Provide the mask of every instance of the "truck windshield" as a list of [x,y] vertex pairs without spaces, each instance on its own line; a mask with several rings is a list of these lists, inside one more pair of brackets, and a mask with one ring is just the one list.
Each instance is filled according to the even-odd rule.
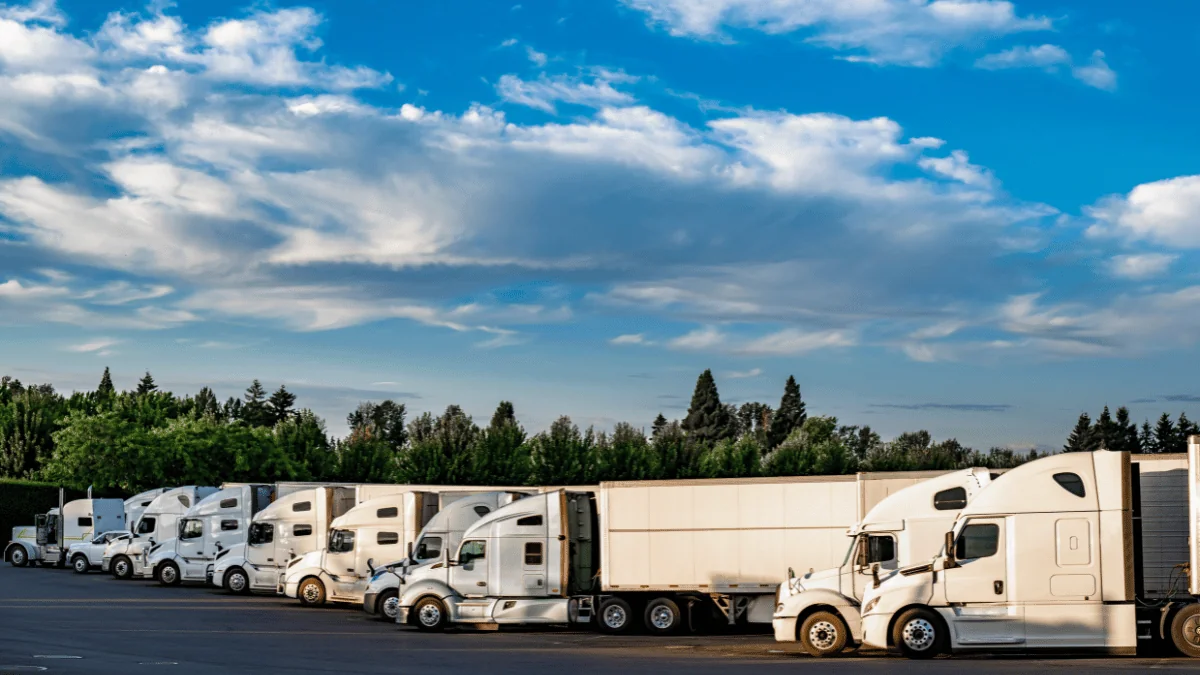
[[336,530],[331,533],[329,543],[328,550],[333,553],[351,552],[354,547],[354,532],[346,530]]

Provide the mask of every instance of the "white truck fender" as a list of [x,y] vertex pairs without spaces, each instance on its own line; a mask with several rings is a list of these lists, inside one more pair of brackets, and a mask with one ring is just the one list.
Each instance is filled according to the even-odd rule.
[[224,576],[227,571],[234,567],[245,567],[246,562],[244,556],[231,553],[217,559],[213,568],[212,585],[219,587],[223,587]]
[[5,549],[3,558],[4,562],[10,560],[11,551],[17,547],[21,547],[25,549],[26,559],[30,561],[36,561],[38,557],[35,547],[24,541],[12,541]]
[[284,581],[284,595],[291,598],[298,597],[295,595],[298,586],[301,581],[309,577],[317,577],[327,588],[332,581],[320,566],[304,566],[299,565],[287,569]]
[[455,617],[458,594],[443,581],[431,579],[427,579],[403,584],[399,595],[399,607],[403,610],[409,609],[424,597],[434,596],[446,602],[450,617]]
[[811,612],[823,609],[831,610],[840,616],[845,622],[855,643],[862,641],[862,623],[858,601],[828,589],[812,589],[784,598],[777,609],[774,616],[778,618],[794,618],[807,617]]

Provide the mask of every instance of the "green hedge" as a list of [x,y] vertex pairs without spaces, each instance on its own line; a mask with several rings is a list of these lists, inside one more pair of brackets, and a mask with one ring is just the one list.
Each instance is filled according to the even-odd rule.
[[[0,478],[0,541],[9,542],[14,527],[33,525],[35,514],[44,513],[59,505],[59,486],[48,483]],[[66,488],[64,495],[64,502],[85,497],[87,492]],[[120,494],[110,491],[98,492],[93,490],[93,497],[120,497]]]

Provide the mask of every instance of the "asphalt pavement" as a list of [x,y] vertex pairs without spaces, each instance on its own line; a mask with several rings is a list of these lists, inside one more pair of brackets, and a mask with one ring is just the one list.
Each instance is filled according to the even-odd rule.
[[214,588],[198,586],[167,588],[148,582],[116,580],[105,574],[78,575],[69,570],[0,566],[0,675],[29,672],[137,675],[143,673],[249,674],[384,673],[444,674],[619,673],[626,675],[679,672],[694,675],[741,673],[962,673],[965,667],[974,675],[1067,671],[1141,673],[1148,671],[1200,670],[1200,662],[1186,659],[1072,658],[1044,659],[974,657],[913,662],[894,657],[853,655],[820,661],[798,653],[795,645],[775,643],[769,635],[682,636],[665,638],[637,635],[617,637],[564,629],[426,634],[373,620],[355,607],[303,608],[292,599],[270,596],[230,596]]

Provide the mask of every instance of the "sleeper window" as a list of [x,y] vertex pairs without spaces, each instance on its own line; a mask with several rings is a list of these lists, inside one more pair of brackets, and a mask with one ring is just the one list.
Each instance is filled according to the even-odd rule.
[[186,508],[190,508],[191,504],[189,498],[185,495],[177,495],[178,501]]
[[968,524],[961,532],[956,543],[955,559],[964,560],[969,560],[992,556],[997,553],[999,538],[999,526],[995,524]]
[[541,566],[543,563],[543,546],[541,542],[527,542],[524,546],[524,562],[526,566]]
[[294,537],[308,536],[312,534],[312,526],[307,524],[298,524],[293,526],[292,533]]
[[77,522],[78,526],[83,527],[90,527],[93,523],[92,518],[88,517],[80,517]]
[[1054,480],[1064,489],[1076,496],[1082,498],[1086,495],[1084,484],[1080,476],[1074,473],[1065,472],[1067,473],[1058,473],[1053,475]]
[[222,509],[235,508],[238,506],[238,502],[236,498],[226,499],[220,501],[219,506]]
[[481,517],[487,515],[491,510],[486,506],[481,505],[477,505],[473,509],[477,515]]
[[960,510],[966,506],[967,502],[967,494],[965,488],[961,487],[955,487],[936,493],[934,497],[934,506],[936,510]]
[[534,516],[529,516],[518,519],[516,524],[519,526],[541,526],[543,523],[543,517],[539,514]]
[[385,508],[378,509],[376,514],[378,518],[393,518],[398,516],[398,507],[389,507]]
[[308,501],[294,503],[292,508],[293,512],[306,512],[311,510],[311,503],[312,502]]

